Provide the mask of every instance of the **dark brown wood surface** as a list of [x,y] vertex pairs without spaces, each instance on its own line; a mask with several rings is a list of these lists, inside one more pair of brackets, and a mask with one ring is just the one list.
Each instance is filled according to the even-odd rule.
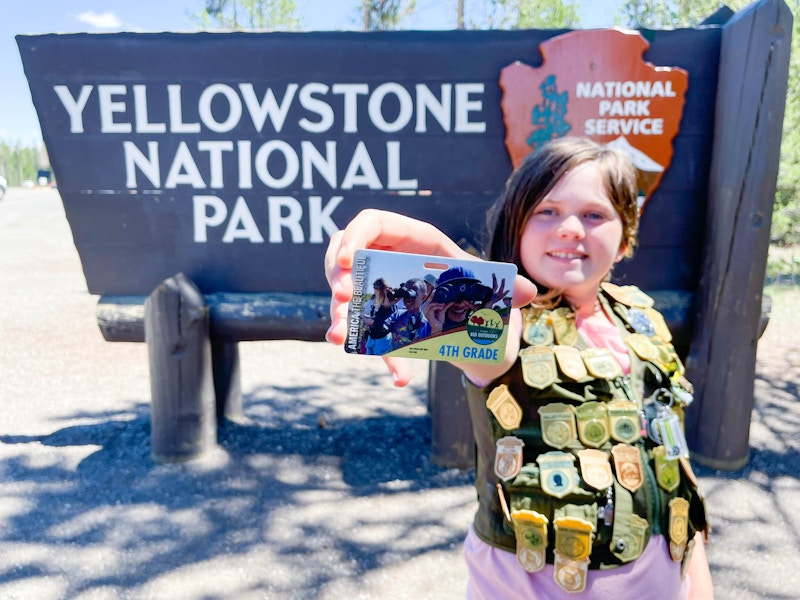
[[148,297],[145,303],[144,327],[148,350],[152,400],[151,436],[153,458],[159,462],[183,461],[195,457],[216,445],[216,415],[210,339],[208,308],[196,286],[181,273],[162,282]]
[[780,0],[764,0],[737,14],[723,30],[713,153],[710,178],[705,254],[701,276],[697,318],[688,362],[689,376],[695,384],[697,403],[687,414],[687,437],[695,459],[714,468],[735,470],[747,463],[749,450],[749,427],[754,398],[755,356],[760,327],[763,288],[772,211],[779,160],[779,149],[786,94],[793,19],[789,9]]

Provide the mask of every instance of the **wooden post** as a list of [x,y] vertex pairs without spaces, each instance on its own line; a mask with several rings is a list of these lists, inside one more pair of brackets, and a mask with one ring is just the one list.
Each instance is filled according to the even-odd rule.
[[145,302],[144,330],[148,349],[152,399],[152,419],[151,423],[152,455],[157,462],[171,462],[189,460],[216,445],[216,419],[208,309],[199,290],[187,277],[180,273],[164,281],[150,294]]
[[429,369],[428,394],[430,412],[432,423],[432,440],[431,461],[440,467],[466,469],[474,467],[474,437],[468,403],[462,380],[462,371],[450,364],[445,362],[431,361]]
[[240,421],[244,416],[241,384],[239,350],[237,342],[220,342],[214,341],[212,345],[213,374],[216,402],[216,414],[218,419],[225,419],[233,421]]
[[762,298],[772,210],[776,185],[792,31],[792,15],[782,0],[763,0],[736,15],[723,29],[717,96],[713,153],[710,176],[706,247],[699,297],[699,313],[687,365],[689,377],[695,384],[696,405],[687,413],[686,431],[693,458],[713,468],[735,470],[747,464],[749,449],[749,429],[753,405],[756,345],[762,321]]

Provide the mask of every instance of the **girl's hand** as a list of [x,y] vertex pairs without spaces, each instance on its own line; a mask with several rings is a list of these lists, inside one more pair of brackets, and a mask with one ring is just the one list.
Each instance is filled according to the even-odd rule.
[[452,302],[448,303],[440,303],[431,302],[423,304],[423,312],[431,328],[431,333],[433,334],[441,332],[446,318],[446,312],[453,304]]
[[500,300],[505,300],[511,290],[507,290],[505,287],[506,283],[504,278],[498,284],[496,275],[493,273],[492,278],[492,295],[488,305],[490,307],[495,307]]
[[[358,214],[345,228],[332,236],[325,257],[325,273],[331,289],[331,325],[326,335],[328,341],[340,346],[346,340],[348,304],[353,295],[352,272],[355,251],[359,249],[376,249],[475,260],[473,256],[464,251],[437,228],[429,223],[394,213],[372,209],[366,209]],[[533,283],[518,275],[514,288],[514,306],[526,306],[535,297],[536,289]],[[410,378],[410,369],[407,362],[401,359],[385,357],[385,361],[397,386],[405,386]]]

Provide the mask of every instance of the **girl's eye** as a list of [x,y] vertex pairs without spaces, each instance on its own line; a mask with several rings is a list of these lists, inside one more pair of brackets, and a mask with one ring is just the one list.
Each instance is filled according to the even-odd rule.
[[605,214],[598,212],[589,212],[591,213],[587,213],[586,217],[591,220],[605,220],[606,218]]
[[556,213],[555,209],[551,208],[540,208],[533,214],[537,215],[546,216],[551,216],[556,214]]

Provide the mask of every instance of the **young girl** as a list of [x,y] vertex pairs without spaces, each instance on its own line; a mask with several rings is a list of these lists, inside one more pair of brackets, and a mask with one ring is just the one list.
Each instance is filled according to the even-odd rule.
[[[624,155],[579,138],[562,138],[537,149],[511,176],[490,215],[487,259],[516,263],[518,270],[505,361],[499,365],[458,364],[465,376],[477,451],[476,478],[478,510],[464,548],[469,574],[467,598],[628,598],[660,600],[714,598],[703,543],[705,512],[682,441],[682,409],[692,397],[662,318],[652,308],[652,300],[636,288],[614,286],[607,282],[612,266],[633,251],[638,223],[634,169]],[[326,257],[326,271],[332,292],[330,342],[341,344],[345,340],[347,303],[352,295],[351,270],[354,250],[368,247],[462,258],[471,258],[432,225],[390,213],[366,210],[332,238]],[[402,359],[384,357],[397,386],[407,384],[410,370]]]

